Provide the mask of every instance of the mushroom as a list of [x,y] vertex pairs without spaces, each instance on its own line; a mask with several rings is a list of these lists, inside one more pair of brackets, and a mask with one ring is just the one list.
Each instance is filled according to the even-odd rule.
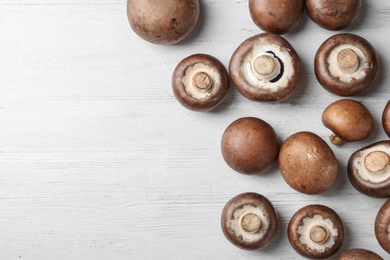
[[283,34],[289,32],[295,28],[298,24],[301,19],[303,13],[304,7],[304,0],[281,0],[277,1],[273,0],[249,0],[249,8],[251,17],[254,23],[261,29],[268,32],[279,34]]
[[382,198],[390,197],[390,141],[386,140],[387,141],[381,141],[365,147],[355,152],[350,156],[348,164],[348,175],[352,185],[361,193],[371,197]]
[[306,10],[310,18],[317,24],[323,28],[329,30],[340,30],[345,28],[353,22],[358,16],[360,12],[362,4],[362,0],[306,0],[305,3]]
[[223,101],[229,89],[229,77],[225,67],[219,60],[212,56],[205,54],[194,54],[182,60],[176,67],[173,73],[172,80],[172,86],[173,92],[177,100],[185,107],[191,110],[198,111],[210,111]]
[[291,95],[296,88],[300,79],[301,73],[301,63],[297,53],[294,49],[285,39],[278,35],[270,33],[263,33],[251,37],[244,41],[236,50],[233,54],[230,61],[229,67],[230,77],[240,93],[249,99],[261,101],[280,101],[285,99]]
[[172,44],[180,42],[192,32],[198,21],[200,10],[199,0],[167,0],[163,1],[145,0],[127,0],[127,15],[131,27],[136,34],[143,39],[149,42],[157,44]]
[[382,114],[382,125],[385,132],[388,137],[390,137],[390,99],[386,104]]
[[338,174],[338,163],[332,150],[322,138],[315,134],[310,132],[299,132],[292,135],[285,140],[280,148],[279,159],[279,168],[284,179],[288,185],[297,191],[306,194],[320,194],[330,189],[336,181]]
[[373,129],[373,119],[371,114],[365,106],[359,102],[349,99],[341,99],[330,104],[322,113],[322,124],[333,132],[330,137],[330,141],[335,145],[339,145],[345,142],[353,142],[363,140],[369,137]]
[[342,221],[338,214],[335,211],[328,207],[323,205],[308,205],[298,210],[291,219],[288,226],[288,238],[291,245],[296,252],[305,257],[313,259],[325,259],[335,254],[340,248],[343,242],[345,235],[345,229]]
[[265,196],[252,192],[248,192],[237,195],[227,202],[223,209],[221,217],[221,224],[223,233],[228,240],[233,244],[242,249],[249,250],[254,250],[263,248],[267,246],[275,235],[278,227],[278,219],[277,214],[272,204]]
[[222,136],[221,147],[222,155],[225,161],[231,168],[240,173],[249,174],[261,173],[269,169],[274,163],[278,157],[279,147],[278,137],[271,125],[261,119],[253,117],[244,117],[236,120],[227,127]]
[[383,260],[383,258],[379,256],[379,255],[369,250],[358,248],[354,248],[356,249],[351,249],[341,254],[338,258],[338,260]]
[[375,221],[375,235],[380,245],[386,252],[390,254],[390,235],[389,237],[390,229],[390,200],[387,200],[382,206],[378,212]]
[[378,55],[372,45],[365,39],[357,35],[346,33],[341,33],[333,36],[327,39],[319,48],[316,53],[314,65],[315,69],[315,74],[318,81],[327,91],[336,95],[343,96],[350,96],[358,94],[370,87],[378,75],[379,65]]

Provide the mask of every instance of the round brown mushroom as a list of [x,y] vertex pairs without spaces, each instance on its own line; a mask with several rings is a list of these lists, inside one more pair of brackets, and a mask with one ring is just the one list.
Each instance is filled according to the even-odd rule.
[[278,34],[283,34],[289,32],[295,28],[298,24],[301,19],[303,13],[304,7],[304,0],[281,0],[277,1],[273,0],[249,0],[249,8],[251,17],[254,23],[261,29],[267,32]]
[[127,0],[127,15],[131,27],[136,34],[143,39],[149,42],[157,44],[172,44],[180,42],[188,36],[194,29],[198,21],[200,10],[199,0],[167,0],[163,1],[145,0]]
[[338,174],[338,163],[332,150],[322,138],[315,134],[310,132],[299,132],[292,135],[285,140],[280,148],[279,159],[279,166],[282,176],[289,186],[301,193],[310,194],[320,194],[330,189],[336,181]]
[[233,54],[230,61],[229,68],[230,75],[233,82],[240,93],[249,99],[261,101],[280,101],[289,97],[295,90],[299,82],[301,75],[301,62],[298,55],[290,43],[280,36],[272,33],[262,33],[249,38],[240,45]]
[[339,145],[345,142],[353,142],[363,140],[369,137],[373,129],[373,119],[371,114],[367,108],[361,103],[357,101],[349,99],[341,99],[330,104],[322,113],[322,124],[333,132],[330,137],[330,141],[335,145]]
[[229,77],[226,69],[220,61],[214,57],[206,54],[194,54],[182,60],[176,67],[172,76],[172,86],[173,92],[177,100],[185,107],[191,110],[198,111],[210,111],[223,101],[229,89]]
[[390,137],[390,99],[386,104],[382,114],[382,125],[385,132],[388,137]]
[[381,141],[365,147],[353,153],[349,159],[348,166],[348,175],[352,185],[361,193],[371,197],[382,198],[390,197],[390,141],[386,140],[387,141]]
[[272,126],[263,120],[253,117],[244,117],[236,120],[227,127],[222,136],[221,147],[222,155],[225,161],[231,168],[240,173],[249,174],[261,173],[271,168],[278,156],[279,146],[278,138]]
[[386,252],[390,254],[390,238],[389,234],[390,226],[390,200],[387,200],[380,209],[376,217],[375,222],[375,235],[377,239],[377,240],[381,246]]
[[358,248],[354,248],[356,249],[351,249],[341,254],[338,258],[338,260],[383,260],[383,258],[379,256],[379,255],[369,250]]
[[267,246],[275,235],[278,227],[278,219],[277,214],[271,202],[265,196],[252,192],[243,193],[236,196],[227,202],[223,209],[221,217],[221,224],[223,233],[228,240],[233,244],[242,249],[249,250],[255,250],[263,248]]
[[338,214],[335,211],[328,207],[323,205],[308,205],[298,210],[291,219],[288,226],[288,238],[291,245],[295,251],[306,258],[317,259],[325,259],[335,254],[340,248],[343,242],[345,235],[345,229],[342,221]]
[[306,10],[310,18],[317,24],[323,28],[329,30],[340,30],[345,28],[353,22],[358,16],[360,12],[362,4],[362,0],[306,0],[305,3]]
[[358,94],[370,87],[378,75],[379,65],[378,55],[372,45],[365,39],[357,35],[346,33],[341,33],[333,36],[327,39],[318,49],[315,56],[315,74],[318,81],[322,87],[331,93],[341,96],[350,96]]

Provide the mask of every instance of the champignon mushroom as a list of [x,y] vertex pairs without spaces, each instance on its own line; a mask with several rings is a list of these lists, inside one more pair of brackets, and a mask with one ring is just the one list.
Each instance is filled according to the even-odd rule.
[[333,132],[330,137],[330,141],[335,145],[339,145],[345,142],[353,142],[362,140],[368,138],[373,129],[373,119],[371,114],[367,108],[364,105],[357,101],[349,99],[341,99],[330,104],[322,113],[322,124]]
[[261,173],[269,169],[277,159],[279,150],[279,144],[277,136],[272,126],[263,120],[253,117],[244,117],[236,120],[227,127],[222,136],[221,147],[222,155],[225,161],[231,168],[240,173],[247,174]]
[[223,101],[229,89],[229,78],[226,70],[223,64],[219,60],[212,56],[205,54],[194,54],[182,60],[176,67],[172,76],[172,86],[173,92],[177,100],[185,107],[191,110],[198,111],[210,111]]
[[390,99],[386,104],[382,114],[382,125],[385,132],[388,137],[390,137]]
[[291,219],[288,226],[288,238],[291,245],[296,252],[305,257],[313,259],[325,259],[335,254],[340,248],[343,242],[345,235],[345,229],[342,221],[338,214],[335,211],[328,207],[323,205],[308,205],[298,210]]
[[386,140],[387,141],[381,141],[365,147],[355,152],[350,156],[348,164],[348,174],[351,184],[361,193],[371,197],[382,198],[390,197],[390,141]]
[[296,88],[300,79],[301,73],[301,63],[297,53],[294,49],[285,39],[278,35],[270,33],[262,33],[249,38],[240,45],[233,54],[230,61],[229,67],[230,77],[240,93],[249,99],[261,101],[280,101],[285,99],[291,95]]
[[370,87],[378,74],[379,66],[379,62],[377,54],[374,48],[367,40],[357,35],[346,33],[342,33],[333,36],[327,39],[318,49],[315,56],[315,74],[318,81],[322,87],[331,93],[341,96],[350,96],[358,94]]
[[198,21],[200,10],[199,0],[167,0],[163,1],[145,0],[127,0],[127,15],[131,27],[136,34],[143,39],[149,42],[157,44],[172,44],[180,42],[192,32]]
[[360,12],[362,4],[362,0],[306,0],[305,3],[306,10],[310,18],[317,24],[323,28],[329,30],[340,30],[345,28],[353,22],[358,16]]
[[254,250],[264,248],[269,244],[276,233],[278,226],[278,221],[277,214],[271,202],[265,196],[252,192],[243,193],[236,196],[227,202],[223,209],[221,217],[221,224],[223,233],[228,240],[233,244],[242,249],[249,250]]
[[382,260],[384,259],[377,254],[369,250],[358,248],[355,249],[351,249],[341,254],[338,258],[338,260]]
[[386,252],[390,254],[390,235],[389,237],[390,229],[390,200],[387,200],[382,206],[378,212],[375,221],[375,235],[377,239],[377,240],[381,246]]
[[289,32],[295,28],[298,24],[301,19],[304,8],[304,0],[281,0],[277,1],[273,0],[249,0],[249,8],[251,17],[254,23],[261,29],[268,32],[279,34],[283,34]]
[[288,185],[299,192],[307,194],[320,194],[330,189],[336,181],[338,174],[338,164],[335,156],[332,150],[322,138],[315,134],[310,132],[299,132],[292,135],[285,140],[280,148],[279,159],[279,168],[284,179]]

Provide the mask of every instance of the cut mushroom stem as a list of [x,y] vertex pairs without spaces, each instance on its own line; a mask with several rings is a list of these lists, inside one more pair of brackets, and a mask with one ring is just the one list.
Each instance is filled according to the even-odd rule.
[[330,142],[335,145],[340,145],[344,143],[344,140],[343,140],[335,134],[333,132],[330,136]]
[[212,79],[207,73],[203,72],[199,72],[195,74],[192,79],[193,81],[193,85],[197,87],[198,89],[202,91],[206,91],[210,89],[212,85]]
[[249,214],[245,214],[242,218],[241,223],[242,228],[247,232],[251,233],[255,233],[260,230],[261,226],[261,220],[256,214],[252,213],[247,213]]
[[262,55],[255,59],[254,64],[254,68],[256,71],[257,72],[262,75],[267,76],[273,73],[274,72],[276,67],[274,59],[271,56],[267,55]]
[[379,173],[384,171],[388,166],[390,162],[390,157],[386,152],[382,151],[375,151],[371,152],[365,157],[364,162],[365,166],[370,172],[375,173]]
[[359,58],[355,51],[353,49],[349,48],[343,48],[337,55],[337,62],[340,70],[351,74],[355,72],[358,69],[359,65]]
[[321,226],[314,226],[310,231],[310,239],[314,242],[318,244],[325,244],[329,237],[329,233],[326,228],[325,228]]

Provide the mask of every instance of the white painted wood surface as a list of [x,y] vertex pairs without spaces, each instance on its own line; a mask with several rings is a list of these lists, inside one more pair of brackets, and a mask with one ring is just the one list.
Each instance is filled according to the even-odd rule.
[[[305,130],[315,132],[328,142],[329,131],[321,124],[321,113],[326,106],[340,98],[325,91],[317,82],[313,73],[314,54],[321,43],[335,33],[320,28],[305,16],[295,31],[284,36],[295,47],[303,62],[303,75],[299,90],[286,102],[271,104],[249,101],[243,97],[232,87],[225,101],[212,113],[196,113],[181,107],[172,94],[170,80],[173,69],[182,58],[195,53],[208,53],[218,58],[227,66],[232,53],[243,40],[260,32],[250,18],[246,1],[201,1],[201,19],[195,32],[184,43],[172,46],[151,45],[137,37],[128,25],[125,0],[0,0],[0,259],[297,259],[301,259],[289,245],[286,233],[288,221],[294,212],[307,204],[320,203],[336,209],[346,224],[347,235],[343,250],[360,246],[375,251],[386,259],[388,255],[378,244],[374,236],[373,221],[384,199],[372,199],[358,193],[350,184],[346,174],[346,162],[352,152],[366,145],[386,138],[380,124],[382,111],[389,97],[390,31],[390,2],[386,0],[364,0],[364,7],[358,20],[345,31],[363,36],[373,44],[380,57],[381,72],[372,89],[354,98],[363,102],[375,116],[375,131],[368,140],[339,147],[331,146],[340,163],[340,176],[334,187],[325,194],[312,196],[296,193],[284,182],[276,166],[266,175],[247,176],[236,173],[225,164],[220,153],[220,140],[225,127],[241,116],[255,116],[270,122],[282,141],[295,132]],[[272,244],[262,251],[248,252],[236,248],[225,239],[220,228],[220,214],[225,203],[233,196],[246,191],[260,192],[272,201],[280,217],[280,228]]]

